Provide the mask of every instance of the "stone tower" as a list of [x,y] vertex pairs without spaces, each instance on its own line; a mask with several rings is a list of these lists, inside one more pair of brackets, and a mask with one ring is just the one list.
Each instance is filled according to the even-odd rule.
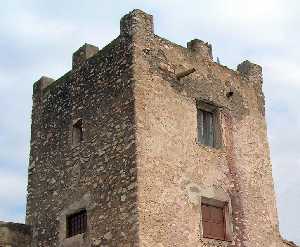
[[211,45],[196,39],[189,42],[186,49],[154,34],[152,16],[135,9],[121,19],[119,36],[102,50],[86,43],[73,54],[72,70],[56,81],[43,76],[33,87],[33,99],[30,158],[26,223],[33,227],[32,246],[112,247],[117,246],[169,247],[178,246],[198,247],[203,246],[286,246],[279,235],[278,224],[266,127],[261,67],[248,61],[241,63],[236,72],[213,61]]

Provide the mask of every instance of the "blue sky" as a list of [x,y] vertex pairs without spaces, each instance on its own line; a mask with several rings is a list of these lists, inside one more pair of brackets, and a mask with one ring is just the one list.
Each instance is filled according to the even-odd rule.
[[0,148],[0,220],[24,222],[24,216],[29,144],[32,84],[43,75],[54,78],[58,78],[71,68],[71,54],[85,42],[102,47],[116,37],[119,31],[119,19],[132,9],[139,8],[154,15],[156,33],[184,46],[190,39],[197,38],[210,42],[213,46],[213,54],[224,64],[233,69],[243,60],[248,59],[263,66],[264,76],[264,90],[265,94],[269,136],[281,232],[284,237],[300,243],[300,156],[299,148],[300,124],[300,68],[300,50],[298,46],[300,42],[300,2],[296,0],[253,0],[249,1],[231,0],[192,0],[188,1],[170,0],[162,0],[143,1],[139,0],[105,1],[57,1],[10,0],[1,3],[0,16],[0,47],[1,51],[0,68]]

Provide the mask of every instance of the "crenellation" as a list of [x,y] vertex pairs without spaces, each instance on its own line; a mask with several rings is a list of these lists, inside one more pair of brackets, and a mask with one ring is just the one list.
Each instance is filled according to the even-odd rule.
[[55,80],[51,78],[44,76],[42,76],[38,81],[40,90],[42,91],[54,82]]
[[247,60],[237,66],[237,71],[244,75],[251,81],[256,82],[261,84],[263,83],[262,76],[262,67]]
[[154,32],[153,16],[146,13],[140,10],[136,9],[121,18],[120,25],[120,35],[123,36],[127,36],[125,35],[131,36],[136,34],[140,36],[145,35],[152,35]]
[[77,51],[73,53],[72,64],[72,68],[73,70],[78,68],[79,67],[88,59],[95,55],[99,50],[100,49],[96,46],[89,44],[85,43],[82,47],[80,47]]
[[211,44],[207,43],[206,43],[203,41],[198,39],[194,39],[187,43],[187,48],[191,51],[193,55],[201,57],[206,59],[213,60],[212,48]]
[[34,102],[38,103],[38,102],[42,101],[43,96],[44,94],[44,90],[45,90],[51,85],[55,82],[55,80],[51,78],[44,76],[43,75],[40,79],[33,84],[33,98]]

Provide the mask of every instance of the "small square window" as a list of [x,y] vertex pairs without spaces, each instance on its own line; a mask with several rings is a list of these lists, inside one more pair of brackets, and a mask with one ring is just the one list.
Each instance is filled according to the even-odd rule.
[[86,232],[87,226],[87,213],[85,209],[71,215],[67,216],[67,236],[68,238],[73,236],[79,234]]
[[76,144],[75,145],[83,141],[83,123],[82,119],[80,119],[75,123],[73,124],[72,135],[72,144]]
[[201,206],[202,216],[202,221],[203,237],[206,238],[221,240],[226,240],[226,234],[225,213],[225,208],[223,207],[219,207],[206,204],[202,204]]

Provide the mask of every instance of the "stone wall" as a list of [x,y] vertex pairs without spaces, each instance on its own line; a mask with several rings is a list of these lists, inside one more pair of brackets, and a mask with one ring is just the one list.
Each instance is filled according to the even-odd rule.
[[[28,182],[28,194],[26,222],[33,226],[33,247],[40,246],[44,247],[53,246],[135,246],[138,240],[137,235],[136,185],[135,148],[134,99],[133,95],[131,37],[122,35],[100,51],[93,46],[86,44],[73,54],[73,69],[61,78],[55,81],[44,76],[34,84],[33,93],[32,127],[31,132],[31,147]],[[66,216],[82,209],[87,209],[88,224],[86,233],[66,239]],[[72,144],[72,126],[78,119],[82,119],[83,127],[83,141],[76,145]]]
[[[139,221],[141,246],[282,246],[279,233],[274,191],[264,112],[264,97],[262,91],[262,67],[246,61],[239,65],[237,72],[214,62],[210,45],[199,40],[189,41],[187,49],[153,34],[152,29],[145,27],[135,39],[134,54],[134,68],[137,128],[137,146]],[[221,241],[202,238],[201,212],[201,199],[209,197],[213,199],[228,198],[232,212],[230,216],[233,227],[229,241]],[[221,148],[212,148],[201,145],[197,142],[197,110],[196,105],[198,100],[211,103],[219,109]],[[178,75],[196,70],[191,74],[179,79]],[[141,18],[150,19],[150,17],[144,17],[140,14]],[[150,25],[146,21],[140,23]]]
[[0,222],[0,247],[30,247],[31,241],[31,227],[23,224],[7,222]]
[[[153,17],[139,10],[134,10],[121,19],[120,36],[100,51],[94,46],[86,44],[73,54],[73,69],[58,80],[44,77],[34,84],[27,210],[26,223],[32,225],[33,233],[32,247],[65,246],[103,247],[126,246],[165,247],[170,246],[286,246],[279,235],[278,224],[266,129],[261,67],[248,61],[241,63],[236,72],[214,62],[211,45],[197,39],[188,42],[187,48],[177,45],[154,34]],[[227,242],[203,238],[201,220],[201,200],[219,200],[228,203]],[[218,110],[218,146],[214,148],[200,145],[197,140],[197,101],[213,104]],[[66,217],[83,208],[87,209],[88,223],[87,232],[70,238],[66,238]],[[78,120],[82,120],[83,140],[76,144],[72,143],[72,127]]]

